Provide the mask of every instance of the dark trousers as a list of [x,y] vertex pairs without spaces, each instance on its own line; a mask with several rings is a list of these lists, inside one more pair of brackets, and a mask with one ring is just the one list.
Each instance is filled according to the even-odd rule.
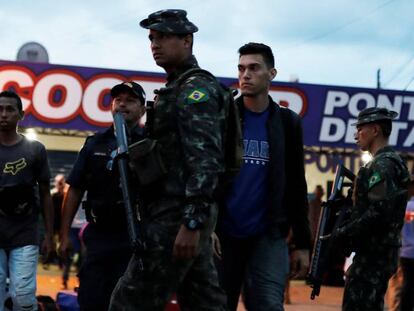
[[350,267],[346,273],[346,277],[342,309],[344,311],[383,311],[384,307],[384,296],[388,286],[388,282],[391,276],[396,272],[398,263],[398,248],[387,249],[383,252],[373,253],[356,254]]
[[[80,228],[71,228],[70,231],[69,238],[72,244],[73,249],[71,254],[64,260],[63,265],[63,269],[62,278],[65,285],[69,279],[70,269],[73,262],[73,258],[74,254],[78,253],[81,258],[81,252],[80,243],[78,235],[79,235]],[[81,263],[81,259],[80,257],[77,263],[77,267],[79,268]]]
[[92,225],[88,225],[84,232],[83,238],[86,248],[86,257],[82,264],[80,271],[78,275],[80,284],[78,294],[78,300],[81,311],[85,311],[108,310],[111,294],[118,280],[124,272],[132,255],[131,249],[128,236],[125,231],[119,231],[111,232],[110,229],[101,230]]
[[414,311],[414,258],[400,258],[400,260],[403,276],[403,284],[401,294],[401,311]]
[[222,251],[222,260],[216,260],[219,273],[219,280],[227,295],[228,306],[230,311],[236,311],[238,304],[240,293],[243,285],[244,301],[246,306],[249,311],[276,311],[283,310],[284,292],[289,270],[289,261],[287,244],[285,238],[278,236],[273,237],[269,234],[262,234],[254,237],[244,238],[235,238],[222,233],[218,234],[221,243]]
[[225,291],[227,296],[227,302],[229,310],[232,311],[237,310],[239,299],[246,273],[246,268],[248,260],[250,256],[255,238],[236,239],[221,233],[218,236],[221,244],[222,256],[221,260],[216,259],[216,263],[220,284]]
[[117,284],[113,292],[109,311],[163,311],[168,301],[176,292],[181,311],[226,311],[226,302],[223,290],[219,287],[216,270],[213,261],[212,246],[210,238],[211,229],[202,233],[199,246],[200,252],[196,257],[190,260],[177,260],[172,257],[173,247],[180,223],[164,223],[160,221],[149,224],[146,231],[146,249],[142,255],[143,265],[142,271],[138,264],[138,257],[133,256],[125,273]]

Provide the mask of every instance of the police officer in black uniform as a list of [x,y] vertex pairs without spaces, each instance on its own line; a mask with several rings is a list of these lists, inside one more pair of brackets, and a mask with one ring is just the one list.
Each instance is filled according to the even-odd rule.
[[[126,219],[123,203],[117,167],[113,162],[112,157],[117,146],[113,125],[103,132],[98,133],[88,138],[78,156],[77,160],[67,181],[70,186],[63,208],[60,252],[64,257],[70,249],[69,234],[70,225],[86,190],[87,198],[83,205],[89,223],[84,232],[83,239],[86,249],[86,257],[79,273],[80,284],[78,298],[81,310],[107,310],[111,293],[119,278],[126,268],[132,253],[128,238]],[[145,111],[145,92],[139,84],[132,82],[125,82],[114,86],[111,90],[112,103],[111,110],[113,114],[119,112],[123,115],[127,127],[129,143],[135,142],[143,138],[143,129],[139,127],[139,121]]]

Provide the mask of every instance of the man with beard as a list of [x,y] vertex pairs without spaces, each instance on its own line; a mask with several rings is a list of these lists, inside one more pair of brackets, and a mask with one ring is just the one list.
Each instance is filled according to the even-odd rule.
[[[125,270],[132,253],[127,230],[126,218],[117,166],[112,163],[112,152],[118,148],[113,125],[104,131],[88,137],[67,180],[70,186],[64,202],[62,220],[60,254],[65,257],[70,256],[71,251],[70,230],[73,219],[85,192],[87,192],[86,200],[83,205],[89,223],[83,233],[83,241],[86,248],[86,257],[83,261],[79,274],[79,283],[78,299],[81,310],[107,310],[111,293],[119,278]],[[121,113],[125,120],[130,144],[143,139],[143,130],[139,125],[139,121],[145,111],[145,93],[142,87],[134,82],[125,82],[114,86],[111,90],[112,103],[111,108],[112,114]]]

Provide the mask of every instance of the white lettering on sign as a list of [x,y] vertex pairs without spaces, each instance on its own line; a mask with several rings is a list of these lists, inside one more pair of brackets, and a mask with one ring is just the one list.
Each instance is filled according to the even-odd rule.
[[410,132],[406,139],[405,140],[403,144],[404,147],[412,147],[414,144],[414,127],[412,127]]
[[298,93],[291,90],[281,91],[283,90],[277,91],[278,90],[272,91],[272,89],[269,93],[273,100],[281,105],[289,108],[294,111],[300,115],[304,115],[305,111],[306,111],[307,105],[305,105],[306,101],[303,96],[302,96]]
[[332,117],[326,117],[322,119],[322,124],[320,132],[319,140],[325,142],[336,142],[341,140],[345,135],[346,126],[344,121],[338,118]]
[[304,93],[300,90],[295,88],[287,87],[275,86],[271,86],[270,89],[269,94],[273,99],[274,101],[278,103],[282,106],[289,108],[301,116],[304,116],[308,108],[308,102],[306,97]]
[[356,128],[353,124],[357,122],[357,119],[349,119],[347,122],[346,132],[345,141],[347,143],[355,143],[355,140],[354,136],[356,132]]
[[164,84],[160,82],[156,82],[151,80],[145,80],[142,78],[137,77],[133,77],[130,79],[140,84],[144,89],[146,93],[146,99],[149,101],[153,101],[155,98],[154,90],[160,89],[160,88],[164,87]]
[[[83,97],[82,106],[82,110],[85,112],[84,117],[88,122],[96,125],[100,125],[107,124],[112,122],[112,115],[110,111],[110,104],[107,108],[103,106],[103,98],[105,94],[109,94],[111,88],[115,85],[122,83],[123,80],[122,77],[118,78],[112,78],[104,76],[98,76],[91,80],[86,87]],[[90,118],[91,115],[94,118]]]
[[390,145],[396,145],[400,132],[400,130],[404,130],[407,129],[408,125],[407,123],[399,122],[393,122],[392,127],[392,131],[390,135],[389,140]]
[[379,94],[378,96],[377,105],[378,107],[385,108],[391,110],[396,111],[399,113],[401,112],[402,106],[402,101],[403,97],[398,95],[394,97],[394,102],[391,102],[391,100],[387,95],[383,94]]
[[403,99],[403,103],[408,105],[405,105],[409,107],[408,114],[408,120],[413,121],[414,121],[414,96],[404,96]]
[[5,90],[11,87],[15,88],[19,88],[22,92],[21,97],[23,108],[28,113],[28,109],[31,104],[31,101],[22,95],[28,90],[33,88],[34,82],[36,78],[33,73],[29,70],[23,67],[15,66],[5,66],[0,68],[0,90]]
[[335,108],[340,107],[345,107],[348,103],[349,99],[349,95],[345,92],[339,91],[328,91],[327,98],[326,100],[324,114],[327,115],[333,115],[334,113]]
[[124,81],[135,81],[141,84],[146,92],[148,99],[152,99],[154,89],[162,88],[164,79],[161,77],[143,77],[139,76],[125,77],[121,75],[112,73],[107,73],[96,75],[86,81],[77,74],[72,71],[64,69],[50,69],[37,76],[26,67],[13,65],[11,66],[0,66],[0,90],[4,90],[12,88],[18,92],[22,100],[24,110],[26,114],[32,114],[38,119],[47,123],[61,123],[69,121],[79,116],[81,116],[87,123],[98,126],[109,126],[112,122],[112,117],[110,109],[110,105],[104,105],[104,100],[105,96],[110,94],[110,89],[115,85]]
[[[327,93],[323,116],[319,136],[319,141],[333,143],[342,141],[350,144],[354,143],[354,134],[356,130],[352,124],[356,122],[356,118],[361,110],[372,107],[381,107],[396,111],[399,114],[398,121],[393,121],[393,129],[389,138],[389,144],[394,146],[401,142],[403,147],[412,147],[414,144],[414,129],[409,126],[409,121],[414,121],[414,96],[406,96],[398,95],[391,97],[385,94],[380,94],[376,97],[370,93],[364,92],[360,92],[356,93],[351,96],[345,92],[336,90],[330,90]],[[406,120],[399,120],[402,114],[408,112]],[[338,115],[349,115],[353,117],[345,120]]]
[[334,90],[331,90],[327,92],[324,111],[324,115],[334,115],[336,110],[345,109],[352,116],[357,117],[360,111],[367,108],[374,107],[381,107],[396,111],[400,116],[404,108],[408,110],[407,121],[414,121],[414,96],[407,96],[397,95],[392,98],[384,94],[379,94],[376,99],[372,94],[364,92],[359,92],[350,96],[346,92]]
[[[46,122],[55,123],[60,123],[65,122],[73,118],[77,113],[81,103],[82,97],[82,91],[81,78],[69,71],[67,72],[49,72],[45,75],[41,75],[33,91],[32,102],[33,108],[32,113],[39,119]],[[60,98],[57,103],[53,98],[56,92],[59,92]]]
[[375,107],[375,99],[371,94],[367,93],[357,93],[352,96],[351,97],[349,101],[348,108],[349,113],[353,116],[356,117],[358,116],[359,112],[367,108]]

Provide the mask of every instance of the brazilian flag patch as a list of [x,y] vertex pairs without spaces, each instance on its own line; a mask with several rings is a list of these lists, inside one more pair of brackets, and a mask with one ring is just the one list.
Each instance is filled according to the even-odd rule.
[[197,89],[191,92],[187,97],[187,104],[199,103],[207,101],[209,98],[209,96],[206,90],[202,88],[201,89]]
[[368,187],[371,188],[382,180],[382,179],[379,173],[377,172],[375,172],[369,179],[369,183]]

